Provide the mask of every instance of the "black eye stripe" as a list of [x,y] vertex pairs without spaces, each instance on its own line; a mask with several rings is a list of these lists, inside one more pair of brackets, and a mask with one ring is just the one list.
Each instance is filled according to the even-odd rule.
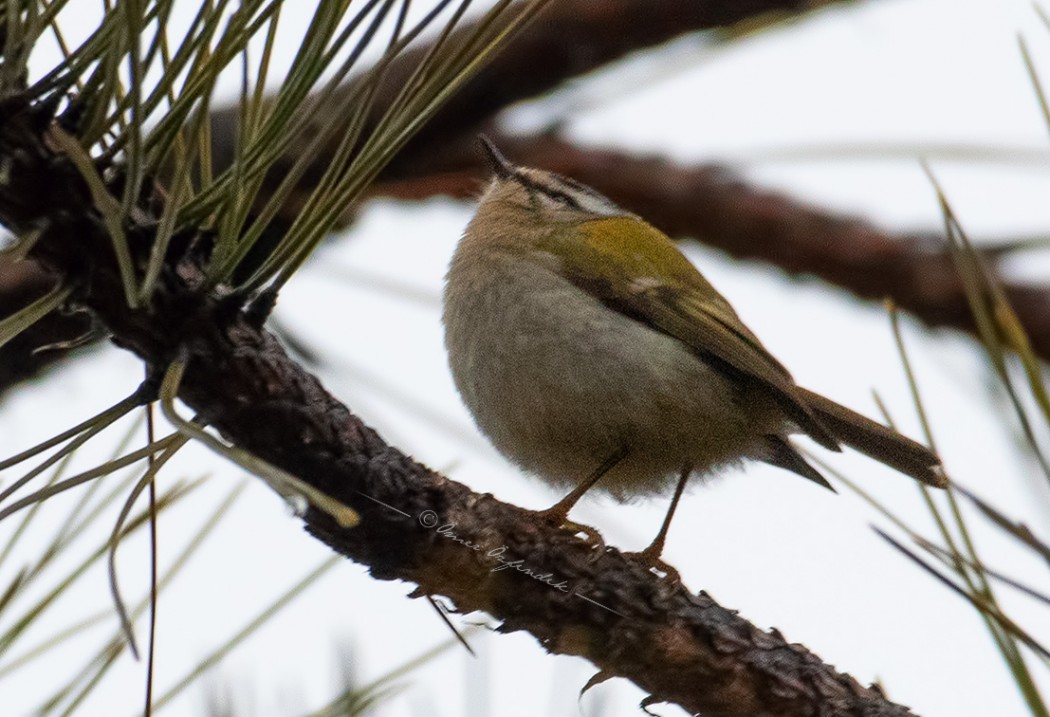
[[561,175],[555,175],[562,182],[576,190],[589,196],[605,199],[596,190],[575,180],[570,177],[566,177]]
[[574,197],[567,193],[550,186],[529,178],[520,172],[515,172],[513,176],[515,180],[531,192],[538,193],[555,200],[563,202],[569,206],[576,209],[582,208],[579,203]]
[[563,202],[572,208],[579,209],[581,208],[579,203],[574,197],[567,193],[547,187],[541,187],[540,192],[553,199]]

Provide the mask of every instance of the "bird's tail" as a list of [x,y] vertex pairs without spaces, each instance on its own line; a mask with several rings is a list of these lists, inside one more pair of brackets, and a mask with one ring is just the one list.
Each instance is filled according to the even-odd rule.
[[798,391],[817,418],[838,440],[854,449],[921,482],[935,487],[944,488],[949,484],[939,458],[928,448],[823,396],[800,387]]

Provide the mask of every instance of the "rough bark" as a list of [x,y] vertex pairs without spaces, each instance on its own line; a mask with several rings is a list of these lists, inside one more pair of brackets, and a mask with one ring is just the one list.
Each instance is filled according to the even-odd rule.
[[[156,375],[177,356],[190,361],[177,395],[234,444],[290,472],[361,513],[361,524],[348,530],[314,507],[302,516],[308,530],[336,550],[368,566],[375,578],[416,583],[420,594],[447,596],[461,611],[484,610],[502,621],[502,631],[527,630],[549,651],[587,657],[605,676],[626,676],[652,695],[647,703],[672,702],[705,717],[900,716],[911,713],[828,666],[800,645],[787,643],[777,631],[764,632],[702,593],[697,595],[650,573],[643,563],[614,549],[598,550],[566,529],[537,520],[535,514],[476,493],[422,466],[384,442],[287,355],[254,314],[235,301],[201,291],[196,254],[185,245],[173,251],[149,305],[132,311],[125,302],[108,234],[76,169],[48,142],[50,116],[12,97],[0,104],[0,157],[7,170],[0,191],[0,222],[16,231],[40,230],[31,258],[75,288],[71,305],[88,309],[112,334],[116,343],[139,356]],[[154,229],[147,206],[126,229],[136,263],[147,259]]]

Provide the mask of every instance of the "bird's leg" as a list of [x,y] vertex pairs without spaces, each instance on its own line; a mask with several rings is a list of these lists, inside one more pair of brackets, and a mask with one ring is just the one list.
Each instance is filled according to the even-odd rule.
[[538,515],[543,519],[588,535],[588,541],[600,546],[605,546],[599,533],[594,529],[568,520],[568,514],[583,495],[589,490],[607,473],[625,458],[628,452],[626,448],[621,448],[602,462],[598,467],[589,477],[553,506],[543,511],[538,511]]
[[658,534],[649,546],[641,552],[627,554],[637,556],[651,568],[655,569],[665,574],[668,580],[676,583],[681,581],[678,571],[661,559],[662,553],[671,522],[692,471],[691,465],[683,468],[670,505]]

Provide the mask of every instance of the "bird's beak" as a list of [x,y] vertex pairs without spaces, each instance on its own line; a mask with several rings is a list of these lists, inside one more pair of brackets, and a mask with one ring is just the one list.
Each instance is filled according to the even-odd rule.
[[478,134],[478,143],[484,157],[490,168],[497,178],[503,180],[509,179],[515,176],[515,166],[506,159],[492,141],[485,134]]

